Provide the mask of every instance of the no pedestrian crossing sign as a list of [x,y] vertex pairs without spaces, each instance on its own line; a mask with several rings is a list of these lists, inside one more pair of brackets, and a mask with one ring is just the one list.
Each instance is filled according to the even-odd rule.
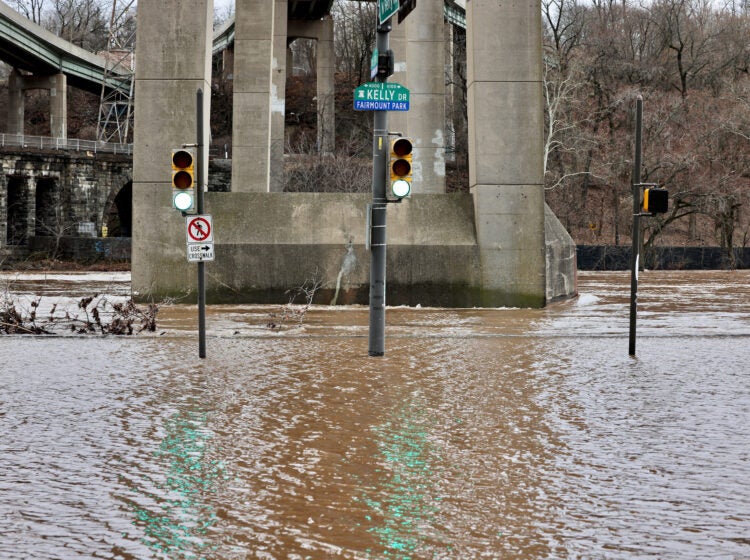
[[211,215],[196,215],[186,217],[187,258],[189,262],[193,262],[214,261],[213,227]]
[[354,91],[354,109],[362,111],[408,111],[410,103],[410,93],[408,89],[400,84],[396,83],[378,82],[369,82],[357,87]]

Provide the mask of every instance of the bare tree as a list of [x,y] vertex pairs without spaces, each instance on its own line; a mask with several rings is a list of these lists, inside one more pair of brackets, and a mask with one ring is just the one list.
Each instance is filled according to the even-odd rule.
[[9,0],[8,4],[33,22],[41,25],[42,21],[42,15],[44,12],[44,8],[45,0]]

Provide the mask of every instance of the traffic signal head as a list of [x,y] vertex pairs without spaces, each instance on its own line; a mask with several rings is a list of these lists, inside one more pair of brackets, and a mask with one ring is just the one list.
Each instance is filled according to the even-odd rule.
[[661,188],[654,188],[652,187],[644,189],[643,206],[643,211],[650,214],[665,213],[668,211],[668,190]]
[[409,196],[411,188],[412,176],[412,155],[413,145],[411,139],[401,137],[392,141],[391,146],[389,163],[390,177],[390,187],[391,193],[395,198],[400,199]]
[[171,158],[172,174],[173,207],[183,212],[187,212],[191,210],[195,207],[195,165],[194,167],[195,158],[193,149],[181,148],[172,150]]

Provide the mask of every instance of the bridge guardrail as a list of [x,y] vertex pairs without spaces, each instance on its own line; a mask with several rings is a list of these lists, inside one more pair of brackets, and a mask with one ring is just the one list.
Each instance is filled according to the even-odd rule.
[[133,144],[123,144],[102,142],[93,140],[86,140],[23,135],[0,133],[0,147],[16,147],[53,150],[76,151],[81,151],[97,153],[107,153],[132,155],[133,151]]

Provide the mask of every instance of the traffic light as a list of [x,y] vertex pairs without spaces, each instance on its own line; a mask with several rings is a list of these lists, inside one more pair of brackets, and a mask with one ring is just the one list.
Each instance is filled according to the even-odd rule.
[[194,167],[195,159],[193,149],[181,148],[172,150],[171,158],[172,172],[173,207],[182,212],[188,212],[195,208],[195,178]]
[[389,49],[384,53],[379,53],[378,57],[377,76],[383,79],[393,75],[395,67],[395,56],[393,50]]
[[411,188],[412,176],[412,153],[413,147],[411,139],[401,137],[392,141],[391,145],[389,166],[390,172],[390,185],[391,193],[395,198],[400,199],[409,196]]
[[651,187],[644,189],[643,206],[643,211],[650,214],[665,213],[668,211],[668,193],[667,189]]

